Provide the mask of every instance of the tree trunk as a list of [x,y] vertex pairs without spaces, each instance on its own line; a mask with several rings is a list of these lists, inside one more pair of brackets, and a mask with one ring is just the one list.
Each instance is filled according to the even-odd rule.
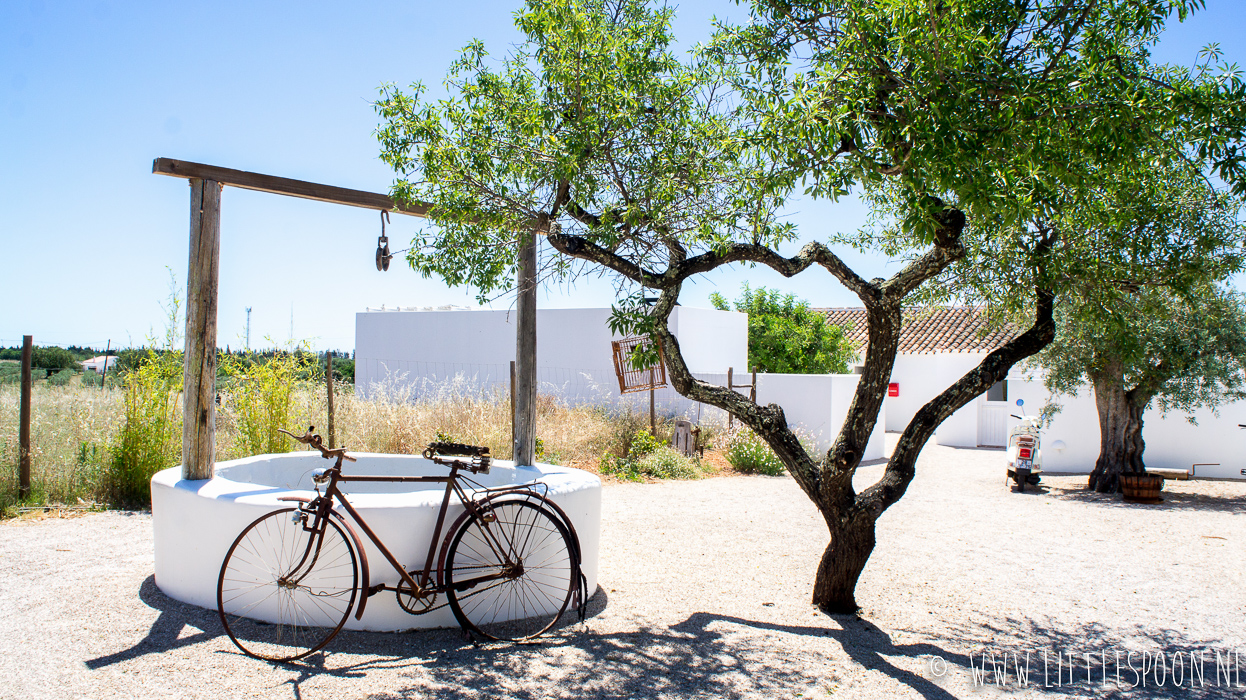
[[851,515],[836,519],[827,514],[827,510],[820,506],[830,530],[831,539],[822,556],[817,569],[813,594],[813,603],[824,612],[831,614],[854,614],[859,608],[855,600],[855,589],[859,578],[875,546],[875,518],[858,511]]
[[1121,474],[1145,472],[1143,457],[1145,445],[1142,437],[1143,415],[1150,398],[1137,389],[1127,391],[1124,386],[1122,364],[1117,361],[1109,362],[1105,370],[1091,375],[1099,417],[1101,437],[1101,450],[1089,480],[1089,488],[1101,493],[1117,493],[1121,491],[1120,480]]

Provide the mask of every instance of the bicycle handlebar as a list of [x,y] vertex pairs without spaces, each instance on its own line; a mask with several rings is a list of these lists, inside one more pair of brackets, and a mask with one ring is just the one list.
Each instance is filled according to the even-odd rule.
[[[458,443],[442,442],[431,442],[423,452],[423,456],[437,464],[445,466],[457,466],[466,468],[474,473],[488,473],[491,466],[491,458],[488,447],[475,446]],[[468,462],[450,459],[439,459],[440,456],[464,456],[473,458]]]
[[347,455],[345,447],[331,449],[324,447],[322,437],[313,433],[315,426],[309,426],[307,431],[302,437],[284,429],[278,428],[278,431],[288,435],[301,443],[310,445],[320,451],[324,459],[342,459],[353,462],[357,460]]

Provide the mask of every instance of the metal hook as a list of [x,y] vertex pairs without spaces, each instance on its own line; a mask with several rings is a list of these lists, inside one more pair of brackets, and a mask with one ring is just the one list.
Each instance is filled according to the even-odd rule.
[[393,256],[390,252],[388,244],[388,239],[385,230],[386,225],[389,221],[389,212],[381,209],[380,213],[382,228],[381,236],[378,239],[378,244],[376,252],[376,265],[378,271],[384,271],[388,270],[390,262]]

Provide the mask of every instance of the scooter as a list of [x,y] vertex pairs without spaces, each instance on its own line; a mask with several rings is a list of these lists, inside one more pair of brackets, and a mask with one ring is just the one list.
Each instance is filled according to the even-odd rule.
[[[1015,481],[1019,491],[1024,492],[1026,484],[1033,485],[1039,484],[1042,470],[1042,460],[1040,440],[1040,430],[1041,422],[1039,416],[1026,416],[1022,408],[1022,415],[1011,415],[1022,422],[1010,431],[1007,448],[1007,472],[1006,483],[1010,480]],[[1019,407],[1023,407],[1024,402],[1021,398],[1015,402]]]

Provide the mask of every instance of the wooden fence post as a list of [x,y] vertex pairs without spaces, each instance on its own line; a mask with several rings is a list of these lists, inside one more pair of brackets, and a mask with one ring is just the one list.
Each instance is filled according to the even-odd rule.
[[517,286],[517,325],[516,356],[517,378],[515,410],[515,439],[514,460],[516,465],[528,466],[535,463],[536,411],[536,350],[537,236],[535,232],[531,232],[521,246],[518,257]]
[[33,335],[24,335],[23,340],[19,418],[19,500],[25,500],[30,496],[31,486],[31,447],[30,432],[31,424]]
[[211,479],[214,472],[215,386],[217,365],[216,346],[219,261],[221,185],[211,180],[191,178],[191,210],[183,387],[184,408],[183,413],[182,478],[188,480]]
[[327,413],[328,439],[329,449],[335,448],[335,421],[334,390],[333,365],[333,358],[332,351],[326,351],[326,370],[327,392]]
[[513,457],[513,451],[515,447],[517,434],[516,429],[515,413],[516,379],[516,362],[512,360],[509,364],[510,374],[510,382],[509,386],[511,425],[512,441],[512,459]]

